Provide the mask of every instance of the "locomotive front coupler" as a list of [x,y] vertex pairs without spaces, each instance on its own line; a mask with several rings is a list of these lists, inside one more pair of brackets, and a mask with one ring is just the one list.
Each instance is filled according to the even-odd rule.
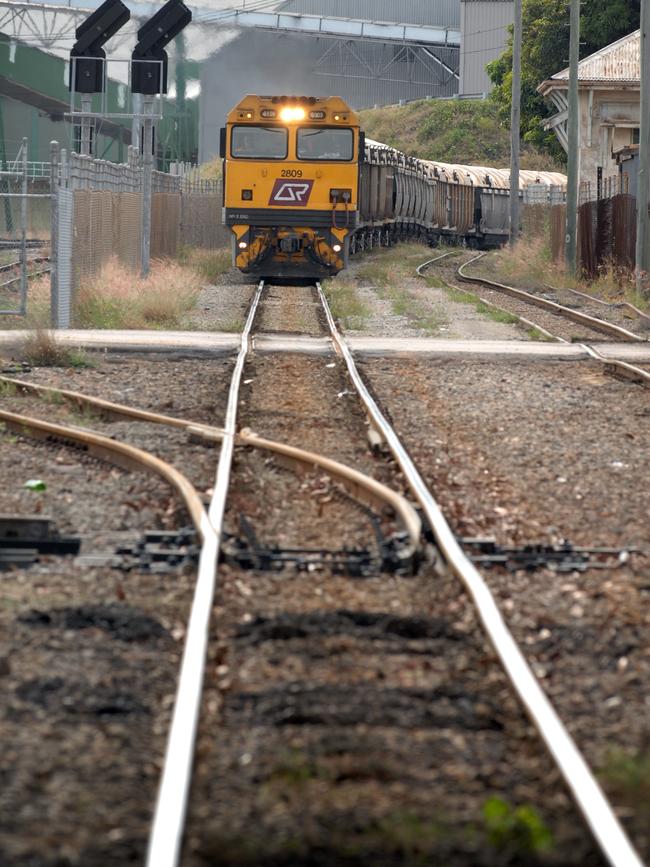
[[302,239],[295,233],[288,233],[278,239],[278,248],[281,252],[291,254],[300,252],[303,244]]

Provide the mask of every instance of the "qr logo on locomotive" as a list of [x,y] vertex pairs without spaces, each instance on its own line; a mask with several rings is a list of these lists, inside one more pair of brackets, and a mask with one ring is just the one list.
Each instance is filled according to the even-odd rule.
[[271,194],[269,201],[269,205],[292,205],[295,207],[305,207],[308,203],[313,185],[314,180],[296,181],[287,181],[280,179],[276,179]]

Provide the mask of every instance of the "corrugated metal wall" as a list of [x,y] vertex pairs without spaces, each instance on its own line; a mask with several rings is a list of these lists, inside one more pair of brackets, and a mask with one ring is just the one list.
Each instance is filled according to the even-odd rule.
[[461,0],[460,5],[461,52],[460,57],[460,94],[475,94],[490,91],[492,86],[485,69],[486,64],[501,54],[507,41],[507,27],[514,22],[514,3],[510,0]]
[[459,0],[403,0],[397,5],[394,0],[289,0],[282,7],[283,11],[311,14],[405,23],[439,25],[457,29],[460,21]]

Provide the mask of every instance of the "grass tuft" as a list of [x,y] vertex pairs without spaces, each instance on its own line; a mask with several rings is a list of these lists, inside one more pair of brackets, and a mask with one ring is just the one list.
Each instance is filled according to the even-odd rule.
[[553,838],[550,831],[534,807],[530,805],[511,806],[507,801],[497,797],[491,797],[484,803],[483,816],[488,842],[498,851],[512,856],[533,856],[539,853],[548,851],[553,848]]
[[519,322],[519,318],[515,315],[507,311],[494,308],[480,301],[476,305],[476,310],[479,314],[484,315],[492,321],[505,324],[516,324]]
[[41,328],[37,328],[25,339],[21,353],[22,359],[35,366],[83,368],[91,367],[94,365],[86,353],[79,349],[62,345],[57,339],[54,332]]

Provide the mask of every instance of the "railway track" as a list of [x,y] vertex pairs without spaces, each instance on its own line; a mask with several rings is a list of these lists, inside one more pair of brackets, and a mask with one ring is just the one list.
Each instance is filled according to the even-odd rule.
[[[460,579],[475,605],[482,623],[518,696],[562,774],[599,846],[611,865],[633,865],[641,863],[622,830],[611,808],[578,750],[529,668],[521,651],[513,639],[482,577],[465,554],[451,531],[436,502],[399,438],[363,382],[351,354],[332,317],[321,287],[317,285],[316,289],[336,351],[343,360],[354,388],[375,431],[388,446],[435,535],[438,546],[448,566]],[[161,788],[151,837],[148,861],[149,865],[174,865],[178,862],[188,795],[192,752],[188,745],[187,731],[196,731],[199,700],[199,678],[195,673],[191,700],[185,692],[182,673]],[[250,335],[263,287],[260,283],[248,317],[229,398],[229,412],[224,441],[232,443],[232,447],[222,452],[214,497],[210,509],[211,523],[222,528],[235,436],[237,401],[244,363],[250,348]],[[196,669],[206,650],[205,643],[189,642],[189,635],[183,672]],[[197,632],[204,636],[208,625],[205,613]],[[196,709],[191,721],[187,715],[188,705]],[[207,610],[207,596],[203,595],[203,604]]]
[[[466,269],[486,254],[480,253],[455,268],[455,275],[463,284],[483,287],[488,293],[479,299],[487,306],[516,316],[523,325],[550,339],[565,343],[570,342],[579,344],[590,357],[602,363],[606,372],[645,386],[650,386],[650,375],[645,369],[627,362],[605,358],[593,344],[605,336],[617,341],[641,343],[647,343],[646,337],[605,319],[559,303],[555,300],[483,277],[467,274]],[[593,306],[600,305],[608,310],[625,308],[629,310],[643,322],[650,318],[632,304],[610,305],[576,290],[550,287],[557,293],[570,294],[589,302]],[[420,277],[432,265],[447,258],[452,253],[444,253],[423,263],[416,270]],[[577,324],[584,331],[580,336],[567,331],[566,324],[558,324],[563,321]],[[530,308],[538,308],[534,319],[530,319]],[[463,288],[445,280],[453,288],[463,292]],[[503,304],[504,299],[512,299],[513,304]]]
[[[316,465],[345,484],[351,493],[376,507],[379,502],[396,510],[411,541],[409,550],[412,554],[419,530],[418,521],[403,500],[330,462],[280,443],[270,442],[248,431],[238,431],[237,418],[244,368],[251,349],[253,326],[264,287],[260,283],[251,304],[228,395],[226,421],[222,428],[166,416],[60,389],[53,390],[5,377],[4,382],[17,390],[51,399],[54,392],[62,399],[102,415],[181,429],[195,439],[220,444],[219,462],[209,510],[199,515],[191,490],[180,484],[203,543],[165,762],[149,846],[148,865],[159,867],[178,864],[190,789],[195,737],[198,723],[216,572],[217,554],[221,543],[235,446],[251,446],[291,460],[293,464]],[[394,458],[433,531],[446,565],[459,577],[474,602],[485,629],[517,694],[557,765],[607,860],[613,865],[636,865],[641,863],[629,843],[594,778],[530,670],[523,655],[510,634],[481,575],[464,554],[407,451],[365,385],[348,348],[335,325],[320,285],[315,288],[337,353],[343,361],[375,435],[371,439],[388,444]],[[91,446],[92,435],[75,431],[50,430],[39,421],[3,412],[0,418],[22,432],[76,439]],[[118,443],[95,442],[93,448],[120,450]]]

